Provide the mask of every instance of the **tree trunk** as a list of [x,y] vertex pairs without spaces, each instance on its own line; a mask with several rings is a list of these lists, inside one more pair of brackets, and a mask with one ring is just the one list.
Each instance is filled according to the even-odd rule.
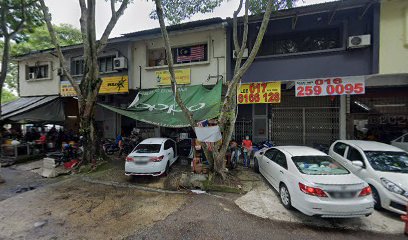
[[[4,36],[4,45],[2,59],[1,65],[0,80],[0,115],[1,117],[2,109],[2,105],[1,107],[2,102],[1,99],[3,87],[7,76],[8,68],[10,56],[10,39],[8,36]],[[0,123],[2,122],[1,120]]]
[[[96,151],[97,147],[95,143],[96,143],[96,131],[94,117],[94,106],[91,106],[91,104],[83,100],[78,102],[79,106],[80,122],[80,133],[82,137],[83,147],[82,164],[95,163],[96,159]],[[90,112],[92,114],[86,114]]]

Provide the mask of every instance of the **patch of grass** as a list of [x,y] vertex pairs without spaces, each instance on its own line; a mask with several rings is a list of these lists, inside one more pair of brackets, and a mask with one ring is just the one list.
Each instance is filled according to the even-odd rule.
[[241,193],[241,190],[237,188],[225,185],[214,184],[212,181],[208,180],[207,180],[203,182],[203,185],[204,189],[202,190],[211,191],[221,192],[230,193]]

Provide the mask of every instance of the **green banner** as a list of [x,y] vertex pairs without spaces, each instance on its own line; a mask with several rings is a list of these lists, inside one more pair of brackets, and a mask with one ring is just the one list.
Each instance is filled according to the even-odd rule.
[[[171,88],[159,88],[152,90],[141,90],[130,108],[124,109],[101,104],[98,104],[108,109],[133,119],[159,126],[173,128],[186,127],[190,126],[186,118],[176,102]],[[186,106],[193,114],[193,118],[198,121],[215,118],[219,115],[221,98],[222,82],[220,81],[210,90],[201,85],[180,87],[178,89],[182,99]]]

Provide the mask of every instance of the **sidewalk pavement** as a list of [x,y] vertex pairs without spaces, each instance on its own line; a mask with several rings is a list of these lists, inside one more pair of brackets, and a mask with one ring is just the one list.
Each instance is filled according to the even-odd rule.
[[237,199],[235,202],[241,209],[248,213],[262,218],[293,223],[298,223],[315,227],[336,228],[336,229],[359,230],[378,232],[386,234],[403,234],[404,224],[400,219],[399,216],[385,211],[380,212],[376,210],[370,217],[357,218],[335,219],[327,219],[307,216],[296,210],[292,210],[290,211],[284,208],[280,202],[278,193],[272,189],[270,185],[264,181],[261,182],[264,184],[260,184],[245,195]]

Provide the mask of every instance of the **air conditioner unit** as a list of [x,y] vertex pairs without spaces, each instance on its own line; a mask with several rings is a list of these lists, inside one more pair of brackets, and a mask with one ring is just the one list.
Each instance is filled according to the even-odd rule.
[[32,72],[28,74],[28,78],[31,79],[35,79],[35,73]]
[[[243,58],[248,58],[248,48],[246,48],[244,49]],[[236,59],[238,55],[238,52],[235,50],[233,50],[233,58]]]
[[119,58],[114,58],[114,69],[117,70],[127,69],[127,59],[124,57],[117,57]]
[[348,48],[360,48],[367,47],[371,45],[371,35],[369,34],[366,35],[350,36],[348,40]]
[[61,68],[58,68],[57,72],[58,76],[63,76],[64,74],[64,70],[61,66]]

